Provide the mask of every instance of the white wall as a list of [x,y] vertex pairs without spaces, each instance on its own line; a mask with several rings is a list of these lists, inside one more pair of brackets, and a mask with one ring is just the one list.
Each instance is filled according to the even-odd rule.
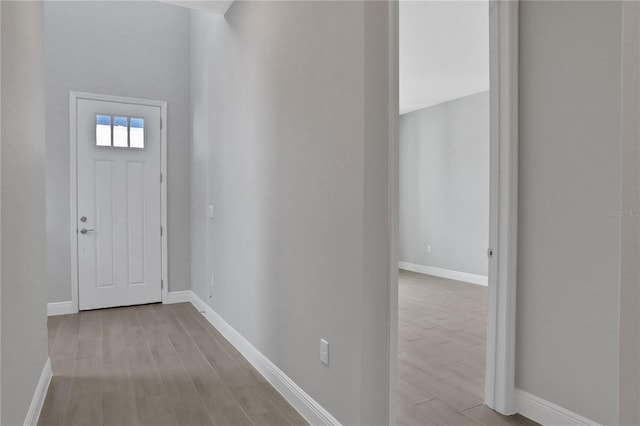
[[1,79],[2,94],[1,99],[2,124],[1,135],[1,251],[2,255],[0,268],[2,289],[1,323],[1,385],[2,425],[22,425],[47,357],[47,348],[45,268],[45,184],[44,97],[42,66],[42,26],[43,6],[41,2],[19,2],[1,1]]
[[488,246],[489,208],[489,92],[480,93],[401,115],[399,139],[400,143],[399,180],[400,194],[399,253],[400,261],[478,275],[487,276],[488,263],[486,253]]
[[[388,270],[388,199],[382,188],[387,188],[387,4],[354,2],[243,2],[234,2],[225,18],[192,13],[192,111],[194,123],[192,161],[192,289],[293,380],[344,424],[386,424],[386,318]],[[331,362],[329,368],[319,362],[319,338],[326,338],[331,344]],[[206,204],[214,206],[214,219],[206,219]],[[209,287],[209,273],[215,273],[215,287]]]
[[520,132],[519,240],[516,383],[518,387],[602,424],[617,424],[619,328],[620,218],[606,213],[620,209],[620,148],[621,2],[546,2],[528,1],[521,4],[520,23]]
[[462,0],[450,1],[435,0],[421,1],[401,0],[399,4],[399,92],[400,115],[484,91],[489,90],[489,1],[481,0],[466,1]]
[[79,91],[168,101],[168,199],[169,287],[171,291],[188,289],[190,285],[190,226],[189,187],[190,183],[189,46],[189,9],[156,2],[46,1],[45,6],[45,64],[47,159],[47,251],[48,303],[71,300],[70,276],[69,187],[69,91]]

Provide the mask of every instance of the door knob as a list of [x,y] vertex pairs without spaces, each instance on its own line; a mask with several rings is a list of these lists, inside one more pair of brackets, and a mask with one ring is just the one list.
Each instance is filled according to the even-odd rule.
[[90,229],[82,228],[80,231],[81,234],[87,234],[88,232],[92,232],[96,230],[94,229]]

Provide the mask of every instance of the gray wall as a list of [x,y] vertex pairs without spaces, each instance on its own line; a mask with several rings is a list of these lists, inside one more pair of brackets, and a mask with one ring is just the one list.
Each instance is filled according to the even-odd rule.
[[45,6],[45,65],[47,157],[47,254],[48,302],[66,301],[71,299],[70,279],[69,182],[69,91],[79,91],[168,101],[168,199],[169,287],[171,291],[188,289],[190,285],[190,226],[189,189],[190,181],[189,52],[189,9],[154,2],[120,2],[80,1],[68,2],[46,1]]
[[519,239],[516,383],[518,387],[602,424],[617,424],[618,364],[618,294],[620,259],[620,218],[605,214],[620,209],[620,122],[621,2],[546,2],[528,1],[521,3],[520,80],[520,178]]
[[[192,289],[259,350],[344,424],[386,424],[386,315],[388,271],[388,198],[380,188],[387,188],[387,97],[386,4],[372,2],[251,2],[235,2],[224,19],[194,12],[192,22],[192,111],[194,119],[192,161]],[[319,338],[330,341],[331,362],[329,368],[319,362]],[[214,205],[214,219],[206,219],[206,204]],[[209,287],[211,273],[215,274],[215,287]]]
[[[618,421],[621,425],[640,424],[640,361],[640,294],[640,269],[637,264],[640,257],[640,222],[637,216],[626,215],[621,218],[620,305],[620,330],[619,403],[620,411]],[[640,212],[640,135],[640,69],[640,2],[624,2],[623,7],[622,87],[621,154],[621,210]]]
[[[486,91],[402,115],[400,119],[400,135],[399,186],[400,190],[399,261],[486,276],[488,267],[486,252],[488,246],[489,210],[489,92]],[[426,249],[431,245],[431,253]]]
[[43,6],[41,2],[15,2],[1,1],[1,82],[2,92],[1,167],[1,266],[2,301],[1,312],[1,402],[2,410],[0,424],[5,425],[22,425],[47,357],[47,348],[45,268],[45,185],[44,96],[42,66],[42,26]]

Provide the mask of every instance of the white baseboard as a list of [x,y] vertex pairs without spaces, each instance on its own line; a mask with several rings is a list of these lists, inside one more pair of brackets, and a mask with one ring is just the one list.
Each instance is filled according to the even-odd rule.
[[[67,301],[63,302],[55,302],[47,304],[47,312],[48,316],[66,315],[75,313],[71,301]],[[191,290],[186,290],[184,291],[180,291],[168,292],[166,300],[163,303],[169,304],[190,302],[191,298]]]
[[74,313],[73,307],[71,301],[66,301],[64,302],[55,302],[47,304],[47,315],[52,316],[72,314]]
[[52,376],[52,370],[50,358],[47,358],[37,385],[30,405],[24,421],[24,426],[36,426],[38,422],[42,408],[44,404],[46,396]]
[[197,310],[203,313],[205,317],[267,380],[311,425],[340,425],[339,421],[310,396],[230,325],[208,305],[193,292],[189,291],[191,297],[190,301]]
[[445,269],[406,262],[399,262],[399,269],[450,279],[475,284],[486,286],[488,285],[488,277],[486,276],[462,272]]
[[167,295],[166,300],[163,301],[163,303],[168,304],[180,303],[191,302],[191,296],[192,290],[185,290],[183,291],[178,291],[168,292]]
[[545,426],[600,426],[599,424],[582,416],[541,398],[520,389],[515,389],[515,403],[517,411],[524,416]]

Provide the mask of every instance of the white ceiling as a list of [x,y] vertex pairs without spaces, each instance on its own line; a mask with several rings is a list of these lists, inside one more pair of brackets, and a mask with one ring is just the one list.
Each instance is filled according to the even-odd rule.
[[207,12],[220,15],[224,15],[233,2],[233,0],[175,0],[171,1],[165,0],[161,0],[162,2],[170,4]]
[[489,22],[488,1],[401,1],[399,20],[400,49],[399,56],[400,114],[406,113],[489,89]]

